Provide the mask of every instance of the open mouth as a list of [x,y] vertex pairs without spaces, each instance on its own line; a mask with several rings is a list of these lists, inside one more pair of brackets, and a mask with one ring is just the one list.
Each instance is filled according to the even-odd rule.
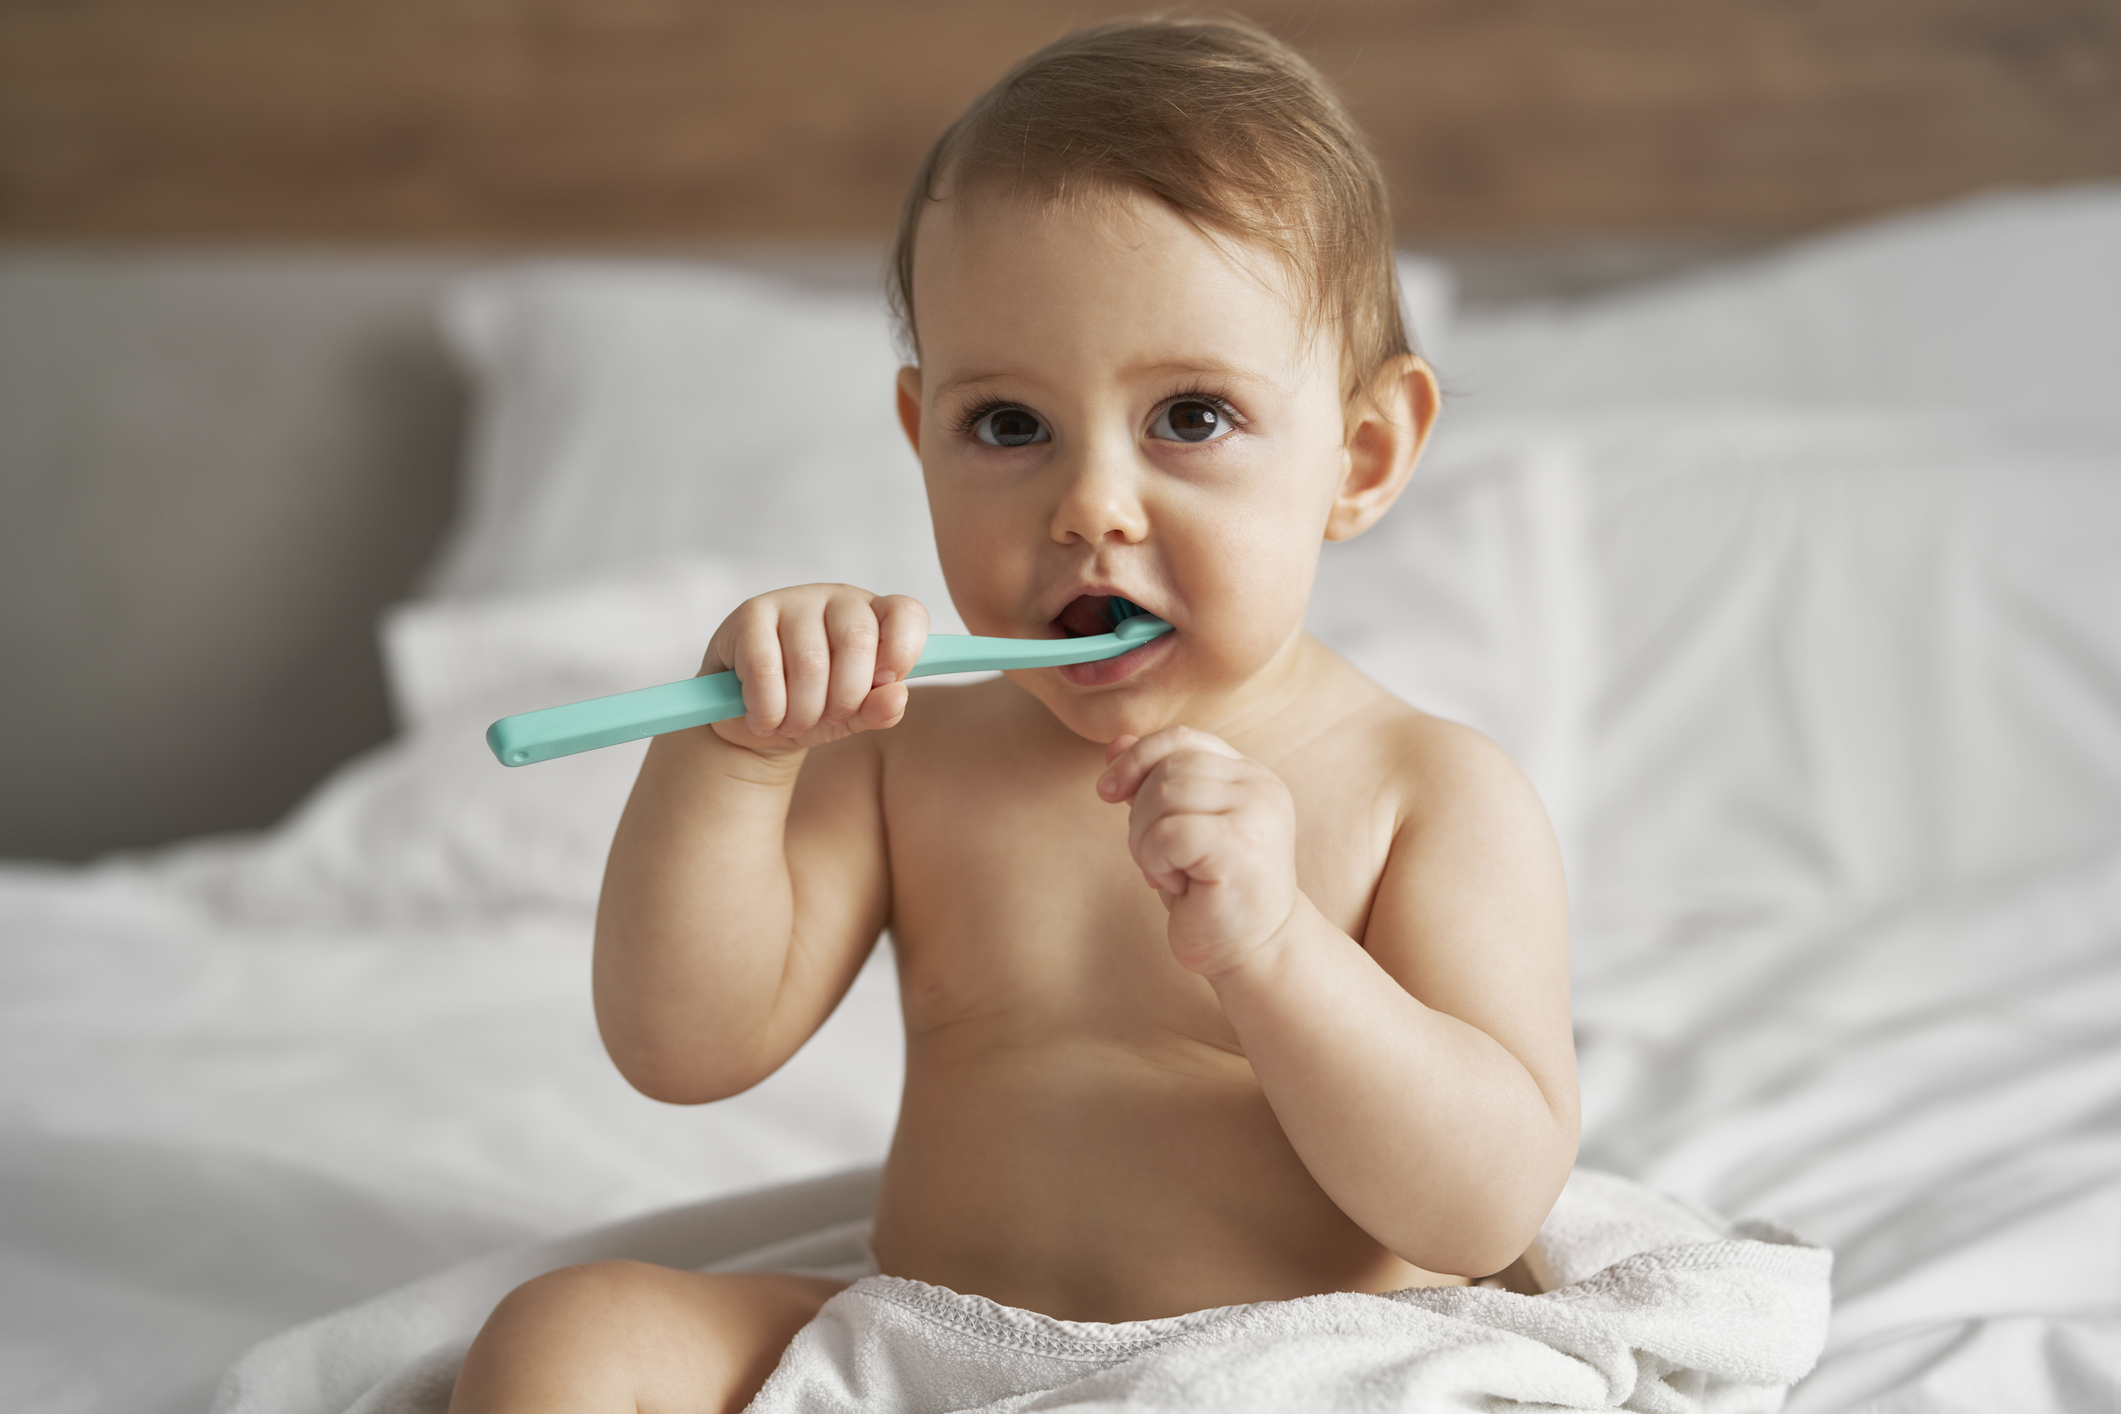
[[[1056,671],[1066,680],[1080,687],[1107,686],[1127,679],[1169,653],[1175,633],[1165,632],[1126,652],[1093,662],[1061,666]],[[1147,613],[1138,605],[1118,596],[1082,595],[1069,602],[1052,622],[1063,636],[1073,638],[1109,634],[1125,619]]]
[[1053,620],[1065,638],[1093,636],[1111,632],[1114,624],[1110,611],[1112,600],[1110,596],[1096,595],[1081,595],[1070,601]]
[[1066,604],[1053,621],[1064,637],[1081,637],[1108,634],[1126,618],[1146,614],[1146,610],[1126,599],[1117,596],[1095,595],[1082,595]]

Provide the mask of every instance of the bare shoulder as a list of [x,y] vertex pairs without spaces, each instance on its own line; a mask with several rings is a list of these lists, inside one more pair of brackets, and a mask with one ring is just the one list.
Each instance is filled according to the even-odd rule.
[[1404,841],[1410,832],[1438,829],[1446,821],[1462,826],[1477,818],[1494,828],[1512,822],[1535,833],[1546,832],[1546,815],[1534,789],[1514,760],[1497,743],[1475,729],[1408,704],[1328,649],[1319,658],[1318,676],[1327,698],[1338,705],[1328,713],[1333,727],[1301,746],[1291,756],[1307,758],[1345,781],[1369,782],[1381,808],[1389,811],[1393,840]]
[[1552,835],[1545,809],[1526,774],[1500,745],[1474,728],[1423,711],[1393,698],[1372,713],[1372,743],[1382,774],[1394,785],[1397,809],[1394,838],[1404,840],[1409,833],[1478,824],[1484,830],[1519,830],[1551,846]]
[[1558,845],[1542,801],[1525,773],[1502,747],[1475,729],[1392,700],[1367,713],[1373,766],[1393,806],[1392,844],[1384,882],[1400,893],[1416,888],[1428,898],[1458,909],[1507,908],[1528,928],[1561,941],[1565,933],[1566,899]]

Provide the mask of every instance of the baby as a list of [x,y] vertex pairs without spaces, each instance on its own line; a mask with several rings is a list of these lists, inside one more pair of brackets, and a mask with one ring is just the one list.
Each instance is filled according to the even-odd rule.
[[[918,362],[900,371],[897,407],[920,459],[948,591],[972,633],[1025,639],[1105,633],[1115,595],[1175,626],[1122,657],[908,692],[929,619],[921,603],[835,583],[788,588],[745,601],[710,637],[701,671],[736,670],[746,715],[655,740],[618,830],[598,915],[593,989],[607,1049],[634,1086],[669,1103],[706,1103],[753,1087],[788,1060],[832,1012],[886,927],[894,939],[907,1038],[905,1091],[872,1228],[880,1274],[1073,1322],[1130,1323],[1241,1303],[1468,1282],[1514,1266],[1570,1174],[1579,1132],[1561,867],[1541,803],[1506,755],[1478,734],[1400,703],[1302,628],[1321,545],[1373,526],[1407,483],[1438,410],[1436,383],[1402,330],[1382,184],[1373,161],[1313,68],[1242,22],[1122,21],[1067,37],[1022,63],[942,136],[915,180],[898,236],[893,292]],[[453,1410],[740,1410],[759,1391],[794,1336],[846,1282],[793,1274],[712,1275],[602,1262],[533,1280],[499,1306],[466,1359]]]

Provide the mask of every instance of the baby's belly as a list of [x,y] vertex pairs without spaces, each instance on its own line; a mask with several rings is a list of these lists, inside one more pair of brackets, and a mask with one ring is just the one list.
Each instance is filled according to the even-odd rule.
[[1066,1319],[1103,1322],[1148,1319],[1218,1306],[1336,1291],[1384,1291],[1462,1279],[1428,1274],[1390,1254],[1341,1213],[1302,1167],[1243,1057],[1191,1038],[1168,1034],[1098,1036],[1059,1027],[1050,1038],[1027,1037],[1024,1018],[996,1015],[911,1037],[905,1098],[879,1201],[874,1239],[882,1271]]

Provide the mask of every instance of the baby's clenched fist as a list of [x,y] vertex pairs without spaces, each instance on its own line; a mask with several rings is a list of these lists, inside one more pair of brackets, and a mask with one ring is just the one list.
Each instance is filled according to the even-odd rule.
[[845,584],[812,584],[773,591],[744,601],[712,636],[701,670],[703,674],[733,669],[742,685],[745,716],[712,724],[711,729],[725,740],[768,756],[836,741],[860,731],[887,728],[899,722],[907,704],[907,678],[925,646],[929,620],[924,606],[907,596],[879,596]]
[[1102,799],[1131,804],[1129,848],[1146,881],[1157,890],[1169,913],[1168,940],[1178,962],[1211,979],[1234,966],[1281,930],[1295,908],[1298,893],[1294,857],[1294,804],[1287,787],[1271,769],[1246,757],[1215,736],[1186,727],[1170,727],[1144,737],[1120,736],[1107,746],[1107,769],[1096,785]]

